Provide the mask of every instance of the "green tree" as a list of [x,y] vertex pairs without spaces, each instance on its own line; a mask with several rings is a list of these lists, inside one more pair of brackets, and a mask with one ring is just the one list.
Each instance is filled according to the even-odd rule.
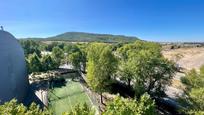
[[109,102],[106,107],[104,112],[103,115],[155,115],[155,104],[153,100],[152,100],[148,94],[145,94],[141,96],[140,99],[137,100],[127,99],[117,96],[114,100]]
[[166,93],[164,93],[166,85],[169,85],[174,74],[176,69],[174,63],[162,57],[158,57],[157,55],[153,55],[151,51],[147,50],[142,50],[137,54],[132,54],[130,60],[134,74],[134,79],[135,81],[134,86],[135,84],[136,95],[139,96],[145,92],[147,92],[152,96],[157,96],[159,97],[164,95]]
[[35,41],[31,40],[20,40],[20,43],[23,49],[24,49],[24,53],[26,57],[30,54],[36,53],[40,58],[41,54],[40,47],[40,42]]
[[59,67],[61,63],[64,58],[64,54],[63,50],[58,47],[54,47],[52,50],[52,56],[56,62],[57,66]]
[[75,52],[79,52],[80,50],[77,45],[73,44],[67,44],[69,45],[65,45],[64,50],[67,54],[70,54]]
[[81,52],[76,52],[69,54],[68,57],[69,62],[73,65],[74,69],[80,70],[81,68],[82,56]]
[[88,50],[88,58],[87,71],[88,69],[87,76],[88,84],[91,88],[97,92],[99,92],[101,96],[101,103],[103,103],[102,96],[102,92],[106,90],[107,89],[109,84],[111,80],[112,75],[116,72],[117,66],[117,61],[115,57],[112,53],[110,49],[111,49],[110,46],[105,45],[107,44],[98,43],[95,43],[91,44]]
[[195,70],[194,69],[187,73],[185,77],[181,78],[182,83],[186,86],[185,92],[186,96],[181,97],[180,102],[181,100],[181,104],[184,104],[187,108],[183,111],[187,113],[187,114],[198,115],[203,115],[204,113],[204,95],[203,97],[204,91],[204,70],[204,66],[202,66],[199,73]]
[[32,72],[38,72],[42,71],[42,65],[40,60],[38,56],[34,53],[34,54],[29,55],[28,60],[29,65],[28,63],[29,66],[29,71]]
[[121,79],[121,80],[125,80],[128,84],[129,88],[131,81],[134,85],[134,87],[136,94],[137,97],[140,97],[143,93],[148,92],[150,95],[155,96],[161,96],[164,94],[165,86],[171,83],[171,80],[176,69],[173,62],[166,60],[161,54],[161,46],[155,43],[149,42],[140,41],[136,41],[135,43],[126,44],[118,49],[117,50],[117,55],[120,59],[119,72],[118,72]]
[[29,108],[25,107],[23,104],[19,104],[18,105],[17,100],[14,99],[10,101],[5,103],[2,105],[0,105],[0,114],[3,115],[49,115],[53,114],[46,109],[39,109],[41,108],[34,103],[31,104]]
[[81,56],[81,70],[82,72],[86,72],[86,68],[87,58],[87,49],[89,45],[90,44],[79,44],[77,45],[80,50]]
[[84,102],[83,106],[79,105],[79,104],[75,106],[73,110],[70,112],[66,112],[62,114],[64,115],[95,115],[95,110],[90,107],[85,103]]
[[131,82],[134,78],[134,72],[132,67],[133,67],[132,63],[129,59],[128,61],[120,60],[119,68],[119,72],[118,73],[120,77],[120,79],[126,82],[127,82],[129,88],[131,88]]
[[159,57],[161,56],[161,47],[160,45],[156,43],[150,42],[141,41],[137,40],[137,41],[133,43],[125,44],[121,47],[117,49],[118,54],[121,59],[123,60],[127,60],[132,53],[135,53],[136,54],[142,50],[147,50],[151,51],[151,53]]
[[58,66],[53,58],[49,55],[44,55],[43,57],[42,55],[41,64],[42,62],[43,71],[52,70],[58,68]]

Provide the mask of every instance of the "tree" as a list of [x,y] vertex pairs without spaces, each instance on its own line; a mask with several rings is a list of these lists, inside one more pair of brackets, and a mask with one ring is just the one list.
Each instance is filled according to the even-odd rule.
[[204,95],[203,97],[204,91],[204,66],[202,66],[199,73],[195,70],[194,69],[187,73],[185,77],[181,78],[182,83],[186,86],[185,93],[186,96],[184,96],[180,98],[181,104],[184,104],[186,107],[187,108],[183,111],[186,112],[188,114],[190,114],[195,115],[193,114],[203,115],[204,113]]
[[41,62],[39,58],[36,54],[36,53],[29,55],[28,60],[29,65],[28,63],[29,67],[29,71],[32,72],[38,72],[42,71],[42,66]]
[[78,45],[72,44],[67,44],[69,45],[65,45],[64,50],[67,54],[70,54],[75,52],[79,52],[81,50],[76,46]]
[[41,54],[40,47],[40,42],[38,42],[31,40],[20,40],[20,43],[23,49],[24,49],[24,53],[26,57],[30,54],[36,53],[38,57],[39,56],[40,58]]
[[80,70],[81,68],[82,56],[81,52],[74,52],[76,53],[72,53],[68,55],[68,58],[69,62],[73,65],[74,69]]
[[101,96],[101,103],[103,103],[102,94],[102,92],[106,90],[111,80],[112,75],[116,72],[117,66],[117,61],[115,57],[112,53],[110,49],[111,49],[110,46],[105,45],[107,44],[97,43],[93,43],[95,44],[91,44],[88,50],[88,58],[87,71],[88,69],[87,76],[88,84],[91,88],[97,92],[99,92]]
[[152,100],[148,94],[145,94],[141,96],[139,100],[126,99],[118,96],[112,101],[108,103],[105,109],[105,113],[104,111],[103,115],[154,115],[155,113],[155,104],[153,100]]
[[0,114],[3,115],[49,115],[53,114],[46,109],[39,109],[41,108],[34,103],[31,104],[29,108],[25,107],[24,105],[20,103],[19,105],[17,102],[18,101],[14,99],[10,101],[5,103],[2,105],[0,105]]
[[132,67],[133,67],[131,61],[127,61],[121,60],[119,66],[120,64],[119,68],[119,72],[118,72],[121,79],[122,80],[126,82],[127,82],[129,88],[131,88],[131,82],[134,78],[134,72],[131,70],[133,70]]
[[90,44],[79,44],[76,46],[80,49],[81,57],[81,70],[82,72],[86,72],[86,68],[87,58],[87,49],[89,45]]
[[79,104],[75,106],[73,110],[70,112],[66,112],[62,114],[65,115],[95,115],[95,111],[85,103],[81,106]]
[[128,84],[129,88],[131,82],[133,83],[137,98],[138,97],[140,97],[143,93],[147,92],[152,96],[161,96],[164,94],[165,86],[171,83],[171,80],[176,69],[174,63],[165,59],[164,58],[161,54],[161,46],[155,43],[149,42],[139,41],[134,42],[136,43],[126,44],[118,49],[117,52],[118,57],[120,58],[119,73],[121,80],[125,80]]
[[64,58],[64,54],[63,50],[58,47],[54,47],[52,50],[52,56],[56,62],[57,66],[59,67],[61,63]]
[[123,45],[123,46],[118,49],[117,48],[117,53],[121,59],[121,60],[125,60],[126,61],[132,53],[138,54],[137,53],[142,50],[147,50],[151,51],[151,53],[159,57],[161,56],[161,46],[159,44],[151,42],[147,42],[138,40],[136,42]]
[[53,58],[49,55],[44,55],[43,57],[42,55],[41,64],[42,62],[43,71],[52,70],[58,68],[58,66]]
[[150,51],[151,51],[152,55],[155,55],[159,57],[162,55],[160,53],[161,49],[160,45],[156,44],[156,43],[140,41],[139,40],[133,43],[126,44],[120,45],[120,46],[116,51],[116,53],[120,60],[119,71],[119,75],[120,79],[125,81],[126,83],[127,81],[128,86],[131,87],[130,83],[134,78],[134,71],[135,71],[133,67],[134,65],[132,57],[133,54],[137,55],[141,50]]
[[148,92],[151,96],[155,96],[159,97],[164,95],[165,94],[164,92],[167,84],[168,85],[169,85],[174,74],[176,69],[174,63],[162,57],[158,57],[157,55],[153,55],[150,50],[142,50],[137,54],[132,54],[130,60],[132,64],[132,68],[134,72],[134,76],[135,84],[134,82],[136,93],[136,95],[139,96],[145,92]]

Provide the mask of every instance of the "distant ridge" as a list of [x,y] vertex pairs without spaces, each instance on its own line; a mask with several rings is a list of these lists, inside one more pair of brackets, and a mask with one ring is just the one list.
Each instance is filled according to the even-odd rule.
[[26,38],[28,39],[37,40],[54,41],[61,41],[78,42],[107,42],[111,43],[118,42],[132,42],[136,40],[139,40],[137,39],[139,38],[135,37],[120,35],[103,34],[90,33],[80,32],[65,32],[67,33],[60,34],[52,37],[44,38]]

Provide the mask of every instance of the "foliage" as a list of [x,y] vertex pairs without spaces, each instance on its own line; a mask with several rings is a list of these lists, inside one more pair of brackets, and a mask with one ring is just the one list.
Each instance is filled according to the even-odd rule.
[[120,79],[128,83],[128,87],[131,87],[131,82],[134,78],[134,73],[132,67],[133,67],[131,61],[130,60],[128,61],[120,60],[120,64],[118,65],[120,65],[118,71],[118,73],[120,77]]
[[154,55],[160,57],[161,55],[161,46],[159,44],[151,42],[146,42],[137,40],[137,41],[133,43],[125,44],[117,50],[118,54],[119,55],[121,59],[125,60],[129,58],[129,55],[130,57],[132,53],[133,53],[137,54],[139,51],[144,50],[148,50]]
[[64,47],[64,51],[68,54],[74,53],[75,52],[79,52],[80,50],[77,45],[73,44],[69,44]]
[[63,115],[95,115],[95,113],[94,109],[93,109],[90,107],[85,103],[84,102],[83,106],[80,106],[79,104],[75,106],[73,110],[72,111],[67,113],[63,113]]
[[67,44],[64,48],[64,52],[68,55],[66,61],[67,63],[67,61],[72,64],[75,69],[81,70],[82,67],[86,68],[85,67],[86,59],[86,55],[84,51],[85,51],[85,47],[84,47],[85,45],[82,46],[81,44],[79,48],[79,45],[77,44],[78,45],[74,44]]
[[120,59],[119,74],[121,80],[125,80],[128,84],[130,86],[131,81],[134,85],[136,96],[139,97],[144,93],[147,92],[152,96],[163,96],[164,94],[165,86],[171,83],[171,80],[176,69],[173,62],[166,60],[161,54],[161,49],[160,45],[156,44],[156,43],[140,41],[136,41],[135,43],[130,44],[126,44],[118,49],[117,51],[117,55],[118,55]]
[[29,108],[25,107],[23,104],[19,104],[18,105],[17,100],[14,99],[10,101],[5,103],[6,104],[0,105],[0,114],[3,115],[51,115],[51,111],[50,113],[49,111],[45,109],[43,110],[38,107],[40,106],[38,106],[34,103],[31,104]]
[[145,50],[143,50],[136,54],[131,55],[133,56],[130,60],[132,64],[132,67],[134,75],[135,85],[136,91],[138,96],[142,94],[143,92],[137,92],[137,90],[138,86],[142,87],[144,90],[144,92],[147,92],[152,96],[163,96],[165,89],[166,85],[170,84],[173,76],[176,69],[173,62],[169,61],[166,59],[162,57],[157,57],[159,56],[152,55],[151,51]]
[[42,69],[43,71],[52,70],[58,68],[58,66],[54,59],[49,55],[45,55],[43,56],[42,57],[41,61],[42,65]]
[[203,97],[204,91],[204,66],[202,66],[199,73],[195,70],[194,69],[187,73],[185,77],[181,78],[182,83],[186,85],[186,89],[185,92],[186,96],[185,97],[181,97],[182,103],[183,104],[187,105],[187,113],[190,114],[197,114],[199,115],[204,114],[204,95]]
[[28,68],[30,74],[31,71],[32,72],[38,72],[42,71],[42,65],[40,60],[38,56],[34,53],[34,54],[29,55],[28,60],[28,66],[29,70]]
[[56,48],[55,46],[52,50],[52,56],[54,60],[55,60],[58,67],[59,67],[61,63],[64,58],[64,53],[62,49],[61,49],[57,46]]
[[[107,44],[98,43],[94,43],[92,44],[91,44],[88,50],[88,58],[87,71],[88,69],[87,77],[88,81],[87,81],[89,86],[94,90],[98,92],[100,92],[101,96],[102,96],[102,92],[107,89],[107,87],[109,84],[112,76],[115,72],[117,68],[117,61],[115,57],[112,53],[110,49],[111,49],[110,46],[105,45]],[[102,97],[101,99],[102,102]]]
[[69,62],[72,64],[75,69],[80,70],[82,60],[82,56],[81,52],[74,52],[76,53],[69,54],[68,57]]
[[152,100],[148,94],[145,94],[141,96],[139,100],[126,99],[121,97],[117,96],[113,101],[109,102],[105,109],[105,113],[104,111],[103,115],[154,115],[155,113],[155,104],[153,100]]
[[36,41],[30,40],[20,40],[20,43],[23,49],[24,49],[24,53],[26,57],[30,54],[36,53],[40,58],[40,52],[41,54],[40,49],[40,43]]
[[55,69],[59,67],[56,61],[49,55],[44,55],[40,58],[34,53],[35,54],[30,54],[28,57],[28,59],[26,59],[26,63],[28,70],[29,73],[35,72],[39,72],[51,70]]

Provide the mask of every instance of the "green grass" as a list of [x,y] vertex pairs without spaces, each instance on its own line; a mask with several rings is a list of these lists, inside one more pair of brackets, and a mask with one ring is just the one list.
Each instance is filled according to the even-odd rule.
[[56,87],[53,89],[52,90],[50,89],[48,96],[50,101],[49,102],[49,107],[56,115],[60,115],[64,112],[66,112],[71,111],[73,107],[79,103],[82,104],[86,102],[88,105],[92,106],[89,98],[85,92],[84,92],[82,87],[81,86],[79,82],[72,81],[71,79],[66,79],[66,85],[61,87]]

